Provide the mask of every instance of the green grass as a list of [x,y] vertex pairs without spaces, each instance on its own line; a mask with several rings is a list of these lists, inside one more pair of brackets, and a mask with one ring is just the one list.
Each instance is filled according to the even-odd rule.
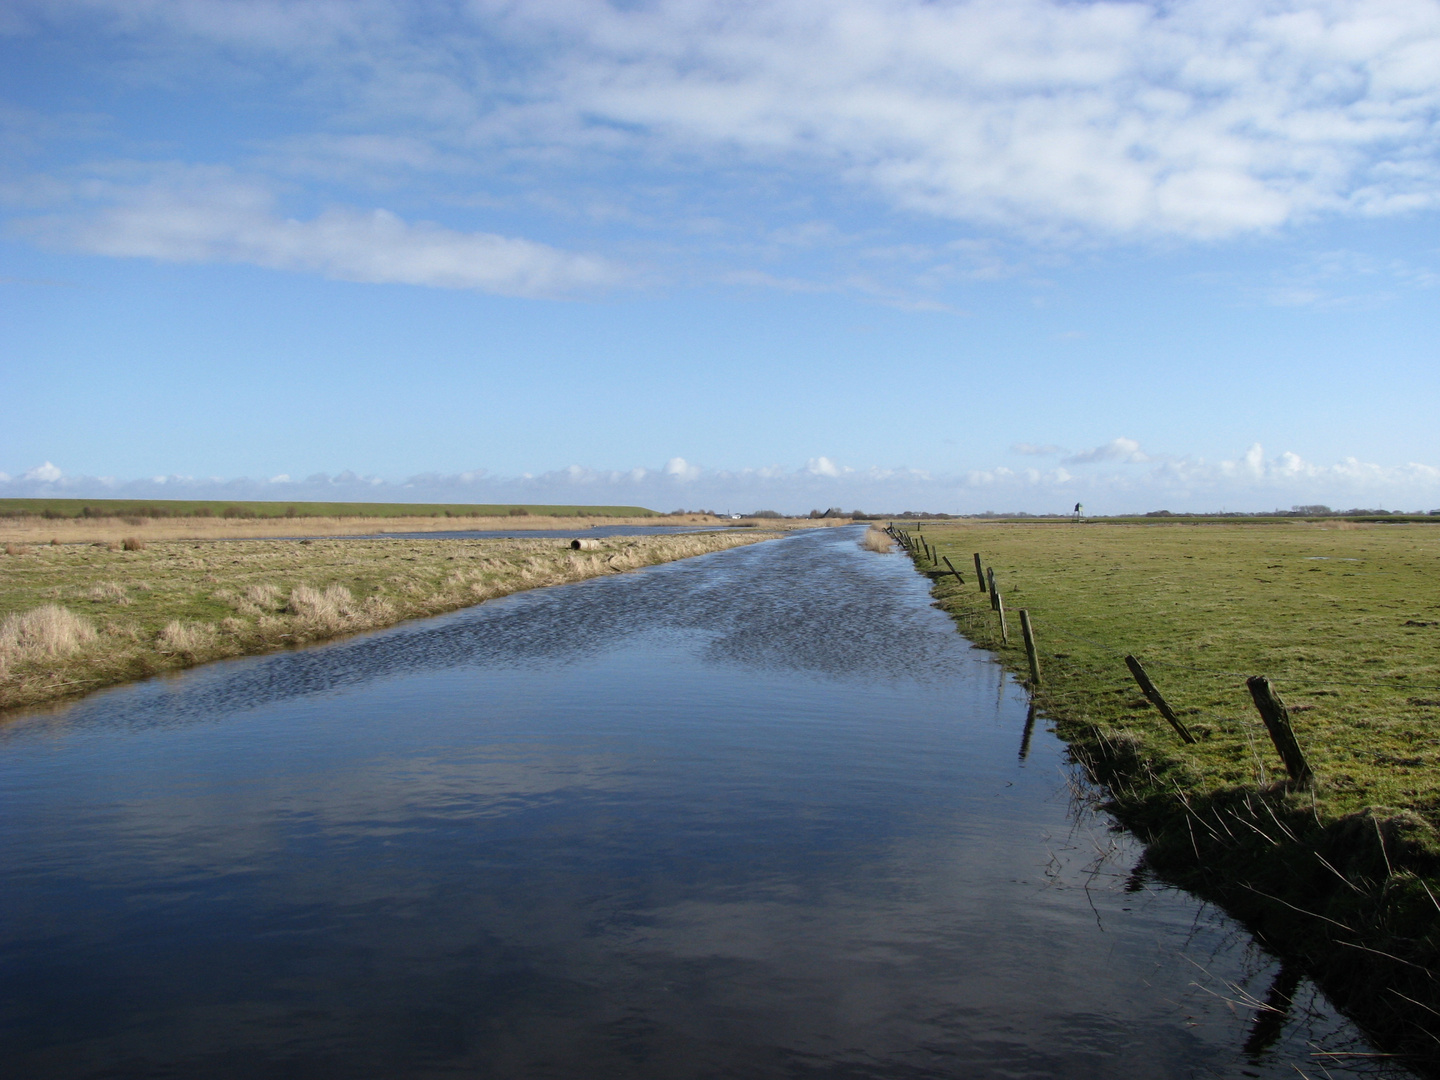
[[518,504],[457,504],[257,501],[8,498],[0,500],[0,517],[22,515],[48,515],[58,517],[102,516],[111,517],[225,516],[227,511],[240,511],[245,516],[278,518],[290,516],[315,517],[505,516],[518,509],[535,516],[647,517],[661,515],[647,508],[628,506],[585,506]]
[[[1035,700],[1077,757],[1108,789],[1111,810],[1148,843],[1147,863],[1167,878],[1221,902],[1276,944],[1300,956],[1335,998],[1409,1053],[1440,1054],[1432,1010],[1440,1007],[1440,834],[1440,531],[1416,524],[1272,523],[1257,524],[927,524],[909,534],[926,538],[966,576],[963,586],[922,558],[942,607],[1022,678],[1028,674],[1017,609],[1026,608],[1033,619],[1042,669]],[[1267,675],[1291,711],[1294,729],[1318,780],[1309,789],[1290,783],[1245,686],[1249,675]],[[1123,663],[1133,653],[1199,741],[1187,746],[1141,694]],[[1000,641],[996,616],[974,582],[973,552],[993,569],[1008,612],[1009,644]],[[1401,958],[1391,965],[1369,949]],[[1426,1003],[1411,1008],[1400,995]]]

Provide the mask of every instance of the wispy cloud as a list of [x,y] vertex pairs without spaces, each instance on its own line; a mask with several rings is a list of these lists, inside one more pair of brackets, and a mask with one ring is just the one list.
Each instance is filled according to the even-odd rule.
[[642,5],[561,0],[487,0],[425,11],[400,2],[318,3],[100,0],[60,7],[32,0],[15,4],[35,20],[89,21],[118,37],[146,40],[148,62],[162,68],[167,46],[173,63],[193,72],[207,46],[216,63],[276,62],[323,115],[297,166],[313,172],[326,160],[423,170],[454,154],[478,160],[499,152],[545,167],[637,158],[663,166],[701,161],[835,177],[900,209],[1036,233],[1208,238],[1269,229],[1322,213],[1373,215],[1434,206],[1440,198],[1439,134],[1432,121],[1440,102],[1440,12],[1427,0],[1279,0],[1256,7],[1223,0],[1076,4],[1058,0],[839,0],[821,5],[799,0],[739,5],[721,0],[660,0]]
[[92,180],[74,188],[75,204],[65,211],[15,221],[11,228],[48,245],[109,256],[150,258],[168,261],[243,263],[283,270],[314,272],[342,280],[476,290],[514,296],[557,296],[623,284],[628,276],[621,267],[599,256],[573,253],[528,240],[482,232],[461,232],[425,222],[408,222],[388,210],[328,209],[305,221],[277,214],[275,196],[266,186],[219,167],[169,167],[144,183]]
[[1030,456],[1054,456],[1063,454],[1067,452],[1064,448],[1053,444],[1037,444],[1025,442],[1012,444],[1011,450],[1018,454]]
[[1066,457],[1062,463],[1068,465],[1082,465],[1109,462],[1136,463],[1146,463],[1152,459],[1141,450],[1139,442],[1123,437],[1117,437],[1109,442]]

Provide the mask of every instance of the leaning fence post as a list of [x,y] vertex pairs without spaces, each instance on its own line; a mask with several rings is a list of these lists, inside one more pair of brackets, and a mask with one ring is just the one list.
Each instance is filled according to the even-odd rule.
[[948,556],[942,556],[943,560],[950,571],[957,579],[960,584],[964,584],[963,576],[955,569]]
[[994,591],[992,587],[992,600],[994,608],[998,614],[1002,643],[1008,644],[1008,636],[1005,612],[1003,604],[1003,599],[998,591]]
[[1196,740],[1163,697],[1150,679],[1139,661],[1133,655],[1126,655],[1125,662],[1135,680],[1145,696],[1161,713],[1186,743],[1193,744]]
[[978,552],[974,554],[974,563],[976,570],[979,590],[982,594],[986,592],[986,582],[980,554]]
[[1247,679],[1247,686],[1270,736],[1292,779],[1299,784],[1308,784],[1313,778],[1313,774],[1295,737],[1287,709],[1265,676],[1254,676]]
[[1032,688],[1039,686],[1041,681],[1038,658],[1031,620],[1027,609],[1020,609],[1019,613],[1021,622],[1022,632],[1030,670]]
[[991,597],[991,604],[993,608],[998,610],[998,595],[993,567],[987,568],[988,587]]

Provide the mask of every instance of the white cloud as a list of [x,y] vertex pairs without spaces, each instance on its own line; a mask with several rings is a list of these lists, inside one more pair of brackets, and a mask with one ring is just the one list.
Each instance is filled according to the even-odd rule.
[[533,163],[574,167],[597,156],[692,166],[723,162],[728,175],[745,166],[839,177],[899,208],[1030,232],[1209,237],[1269,229],[1320,213],[1381,214],[1435,206],[1439,197],[1440,5],[1433,0],[1177,0],[1165,4],[1052,0],[771,0],[763,5],[704,0],[603,3],[592,0],[484,0],[418,13],[400,0],[343,2],[97,0],[62,8],[30,0],[35,19],[90,20],[146,44],[146,60],[165,80],[164,44],[171,68],[194,73],[198,56],[259,69],[276,60],[323,114],[296,167],[322,175],[329,157],[349,168],[451,169],[457,156],[487,163],[498,152]]
[[701,471],[699,467],[690,464],[683,458],[678,456],[670,458],[664,467],[663,472],[665,476],[682,481],[692,480],[698,477]]
[[150,181],[134,185],[95,180],[80,187],[87,208],[17,222],[13,227],[51,245],[116,257],[144,257],[177,262],[233,262],[284,270],[316,272],[342,280],[476,290],[515,296],[554,296],[620,284],[626,276],[618,266],[597,256],[571,253],[531,241],[481,232],[459,232],[425,222],[408,223],[389,211],[332,208],[305,222],[279,216],[270,190],[220,167],[166,168]]
[[[834,169],[903,207],[955,218],[1018,226],[1207,237],[1270,228],[1323,210],[1378,213],[1435,204],[1440,188],[1433,112],[1440,103],[1440,7],[1425,0],[1341,0],[1240,5],[1224,0],[1186,0],[1161,7],[1135,3],[1070,4],[1051,0],[981,0],[940,4],[855,0],[819,5],[796,0],[758,5],[668,0],[638,7],[566,2],[516,4],[476,3],[485,23],[546,44],[551,61],[530,75],[529,96],[544,102],[542,136],[558,142],[634,130],[657,152],[698,151]],[[501,109],[494,126],[518,120]]]
[[1139,442],[1123,437],[1117,437],[1109,442],[1064,458],[1064,464],[1071,465],[1109,462],[1132,463],[1144,463],[1150,461],[1150,457],[1141,451]]
[[60,480],[63,475],[62,470],[47,460],[41,465],[34,467],[23,473],[20,479],[24,481],[51,483]]

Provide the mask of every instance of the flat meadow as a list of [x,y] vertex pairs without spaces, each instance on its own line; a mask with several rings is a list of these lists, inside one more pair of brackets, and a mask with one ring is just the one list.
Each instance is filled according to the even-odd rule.
[[[936,601],[977,645],[993,650],[1016,677],[1030,681],[1018,610],[1032,619],[1041,671],[1032,700],[1103,789],[1108,808],[1147,842],[1147,869],[1225,904],[1267,939],[1296,952],[1343,1005],[1361,1008],[1437,1055],[1440,957],[1440,527],[1434,524],[1280,521],[1265,524],[955,523],[902,524],[910,539],[926,538],[936,561],[914,543],[916,564],[932,577]],[[1288,709],[1295,735],[1316,779],[1299,784],[1286,773],[1247,688],[1247,677],[1265,675]],[[1143,695],[1124,661],[1134,655],[1196,741],[1188,745]],[[977,552],[1002,598],[1009,640],[974,574]],[[1395,960],[1382,974],[1357,958]]]

